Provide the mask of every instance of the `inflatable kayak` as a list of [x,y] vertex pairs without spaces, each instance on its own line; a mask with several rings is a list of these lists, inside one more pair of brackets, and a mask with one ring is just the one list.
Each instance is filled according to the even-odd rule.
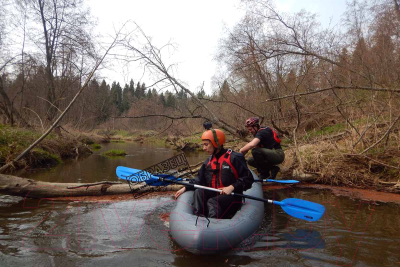
[[[187,191],[178,198],[176,206],[170,214],[170,232],[172,239],[182,248],[195,254],[212,254],[219,253],[233,249],[238,246],[241,242],[250,237],[260,226],[264,217],[264,202],[248,199],[243,199],[243,203],[241,207],[231,219],[218,219],[201,217],[197,217],[194,213],[191,205],[193,201],[194,191]],[[253,183],[252,188],[244,192],[244,194],[260,198],[263,198],[262,184],[258,183]],[[253,176],[256,180],[257,177],[253,172]]]

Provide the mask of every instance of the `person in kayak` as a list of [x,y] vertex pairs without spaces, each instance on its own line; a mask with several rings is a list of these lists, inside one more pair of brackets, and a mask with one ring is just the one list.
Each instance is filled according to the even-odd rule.
[[248,132],[254,136],[254,139],[241,148],[239,152],[245,155],[250,149],[253,157],[248,158],[248,164],[251,166],[256,167],[261,179],[275,179],[277,174],[281,169],[276,165],[281,163],[285,160],[285,155],[280,144],[281,140],[277,134],[274,130],[268,127],[260,127],[259,121],[259,117],[252,117],[246,120],[245,126]]
[[[225,135],[221,130],[210,128],[203,133],[201,139],[203,143],[203,150],[207,152],[210,156],[202,165],[194,182],[195,184],[214,188],[221,189],[222,193],[201,189],[195,189],[193,206],[195,213],[199,216],[204,216],[212,218],[228,218],[236,213],[242,202],[241,197],[229,195],[233,192],[240,194],[251,187],[254,180],[243,155],[239,153],[224,148],[223,145],[225,142]],[[187,186],[176,192],[175,197],[176,199],[187,190],[192,190],[193,187]]]

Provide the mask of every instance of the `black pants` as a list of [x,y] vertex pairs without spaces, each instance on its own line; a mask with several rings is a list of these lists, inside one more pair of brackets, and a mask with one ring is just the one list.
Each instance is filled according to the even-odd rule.
[[256,167],[259,172],[268,172],[271,167],[275,165],[279,164],[283,162],[285,157],[283,150],[279,149],[254,148],[252,151],[252,155],[253,157],[248,158],[248,164],[251,166]]
[[194,201],[193,206],[196,215],[201,215],[206,216],[212,218],[231,218],[236,212],[240,207],[242,203],[242,198],[237,196],[227,195],[221,195],[220,193],[202,189],[196,189],[194,195]]

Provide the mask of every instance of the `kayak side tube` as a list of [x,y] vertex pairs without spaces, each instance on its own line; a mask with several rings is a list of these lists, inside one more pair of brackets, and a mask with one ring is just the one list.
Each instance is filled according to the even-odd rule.
[[[241,207],[231,219],[219,219],[209,218],[210,222],[205,218],[195,216],[192,206],[194,191],[188,191],[181,195],[177,201],[177,205],[170,214],[170,233],[172,238],[181,248],[186,250],[195,254],[215,254],[233,249],[250,236],[257,231],[261,224],[264,217],[264,202],[248,199],[242,199],[243,203]],[[262,185],[258,183],[253,183],[252,188],[244,192],[244,194],[260,198],[263,197]]]

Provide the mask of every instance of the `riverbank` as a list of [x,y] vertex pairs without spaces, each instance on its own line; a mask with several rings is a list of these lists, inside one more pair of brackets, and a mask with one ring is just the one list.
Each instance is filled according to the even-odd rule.
[[[335,186],[317,184],[301,183],[302,184],[284,185],[277,185],[269,184],[263,186],[263,192],[270,192],[276,190],[288,189],[289,192],[298,189],[306,189],[329,190],[336,196],[343,196],[358,200],[370,202],[391,203],[400,204],[400,194],[384,192],[378,192],[374,190],[350,188]],[[120,201],[137,200],[132,193],[126,194],[111,195],[95,196],[67,197],[54,198],[54,200],[65,201],[98,202],[113,202]],[[149,199],[163,197],[169,197],[174,200],[175,191],[154,191],[144,195],[139,199]],[[179,186],[174,187],[178,190]]]
[[[328,127],[318,132],[310,132],[298,138],[296,146],[290,137],[284,137],[282,143],[286,156],[285,160],[280,166],[281,170],[279,176],[289,179],[295,179],[309,183],[371,190],[394,193],[400,193],[400,151],[398,131],[391,135],[386,141],[384,147],[374,147],[366,153],[360,153],[365,147],[354,149],[357,138],[357,134],[339,127],[333,128]],[[44,167],[50,167],[60,163],[63,159],[74,158],[90,154],[100,142],[115,142],[134,141],[140,143],[150,142],[159,146],[169,145],[175,149],[183,152],[201,150],[200,132],[189,136],[182,137],[162,135],[154,131],[131,131],[97,130],[90,134],[68,131],[63,129],[57,133],[52,133],[25,157],[14,166],[14,169]],[[18,155],[40,136],[39,132],[0,125],[0,165],[7,163]],[[227,140],[225,147],[237,151],[246,143],[234,137],[227,135]],[[246,157],[252,156],[248,153]]]
[[113,141],[133,141],[141,143],[148,142],[161,146],[168,145],[172,147],[177,150],[186,151],[197,151],[202,150],[200,138],[202,133],[198,133],[188,136],[179,136],[169,135],[165,133],[159,133],[155,131],[149,131],[137,130],[133,131],[119,130],[97,130],[96,133],[98,135],[103,136]]
[[[75,158],[90,155],[98,143],[104,142],[108,142],[108,140],[97,135],[90,135],[63,129],[59,129],[51,133],[41,142],[29,152],[20,160],[14,164],[10,171],[19,169],[45,167],[49,168],[54,166],[69,158]],[[18,128],[0,124],[0,166],[4,165],[13,160],[43,134],[39,131],[31,129]]]
[[[315,131],[310,131],[298,137],[295,143],[292,137],[288,136],[282,138],[282,146],[285,152],[285,160],[280,166],[281,170],[279,176],[289,179],[293,178],[301,181],[316,184],[371,190],[393,193],[400,193],[400,131],[396,128],[391,135],[387,135],[385,142],[380,144],[379,140],[369,147],[359,141],[360,137],[357,132],[346,129],[341,125],[334,125]],[[184,147],[201,147],[200,133],[189,137],[167,137],[164,142],[177,143],[184,144]],[[227,134],[227,140],[225,147],[237,151],[247,143]],[[382,135],[387,134],[378,132],[374,135]],[[374,136],[366,136],[373,140]],[[246,158],[252,155],[248,153]],[[174,145],[177,149],[181,147]],[[174,138],[174,142],[169,141]]]

